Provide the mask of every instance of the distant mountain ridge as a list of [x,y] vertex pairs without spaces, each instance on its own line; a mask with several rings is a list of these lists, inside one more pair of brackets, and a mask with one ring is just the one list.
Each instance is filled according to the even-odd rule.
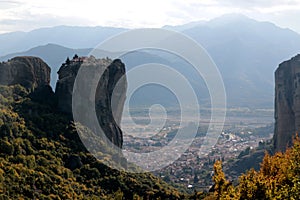
[[[242,15],[226,15],[207,22],[195,22],[179,26],[165,26],[164,28],[178,31],[183,33],[192,38],[205,48],[218,67],[223,78],[228,99],[229,106],[238,107],[256,107],[273,108],[274,86],[274,80],[273,73],[277,65],[287,59],[300,52],[300,35],[292,30],[280,28],[273,24],[268,22],[259,22]],[[27,33],[27,37],[35,35],[37,39],[31,42],[33,48],[34,44],[42,45],[29,50],[18,53],[0,57],[0,60],[5,61],[11,57],[18,55],[31,55],[38,56],[47,62],[52,69],[51,85],[55,85],[57,78],[56,73],[61,64],[68,56],[71,57],[76,53],[82,56],[87,55],[94,47],[105,39],[128,29],[124,29],[88,27],[63,27],[40,29]],[[155,56],[143,53],[143,55],[129,56],[131,59],[122,58],[128,68],[132,63],[137,64],[142,64],[150,59],[172,65],[176,69],[182,69],[180,74],[188,68],[187,64],[172,58],[171,62],[163,56],[157,55]],[[14,43],[21,40],[13,39],[23,33],[5,34],[6,41],[4,35],[0,35],[0,42],[5,43]],[[203,94],[203,86],[202,82],[197,90],[199,94]],[[30,41],[22,41],[24,44],[19,44],[14,47],[29,45]],[[5,49],[5,45],[0,47],[0,52],[7,51],[12,48]],[[190,73],[186,73],[193,82],[199,81],[190,77]],[[44,38],[42,44],[38,42],[38,38]],[[51,38],[45,38],[44,34],[48,35],[52,34]],[[48,42],[53,44],[43,45]],[[57,39],[63,34],[63,38]],[[97,35],[100,30],[101,34]],[[88,48],[80,49],[87,46]]]
[[193,38],[207,50],[217,65],[223,77],[227,94],[228,101],[240,102],[240,106],[247,106],[249,103],[248,99],[250,98],[252,102],[257,101],[256,106],[264,106],[273,107],[274,83],[273,73],[279,63],[287,59],[300,52],[300,35],[297,33],[288,29],[283,29],[269,22],[259,22],[241,15],[227,15],[212,20],[208,23],[184,30],[183,33]]
[[46,28],[42,28],[38,29],[28,32],[14,32],[10,33],[0,34],[0,42],[1,46],[0,51],[0,56],[4,56],[12,53],[26,51],[31,48],[38,46],[45,45],[51,43],[61,45],[67,47],[76,49],[81,48],[90,48],[94,47],[102,41],[114,35],[122,32],[128,30],[123,28],[105,27],[99,27],[101,26],[93,27],[65,26],[55,26],[57,27]]

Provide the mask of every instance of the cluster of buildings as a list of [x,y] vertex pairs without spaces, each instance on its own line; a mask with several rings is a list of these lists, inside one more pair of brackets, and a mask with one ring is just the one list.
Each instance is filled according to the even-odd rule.
[[[263,138],[250,131],[246,131],[241,128],[238,132],[235,126],[234,130],[228,129],[221,134],[216,145],[212,147],[210,152],[208,155],[204,155],[199,150],[201,146],[205,141],[203,136],[199,136],[195,138],[191,146],[183,154],[179,151],[185,143],[184,139],[177,141],[177,145],[174,149],[174,157],[178,156],[180,158],[170,165],[160,170],[153,172],[166,181],[183,185],[190,189],[208,189],[212,185],[213,165],[216,160],[222,160],[224,164],[231,162],[239,156],[241,152],[247,149],[255,149],[260,143],[271,138],[272,132],[269,137]],[[173,138],[169,138],[169,134],[177,130],[179,126],[171,126],[164,129],[158,134],[153,137],[141,139],[141,138],[138,139],[132,136],[125,138],[124,148],[130,151],[139,152],[149,152],[157,150],[167,145]],[[149,161],[150,163],[157,162],[157,160]]]

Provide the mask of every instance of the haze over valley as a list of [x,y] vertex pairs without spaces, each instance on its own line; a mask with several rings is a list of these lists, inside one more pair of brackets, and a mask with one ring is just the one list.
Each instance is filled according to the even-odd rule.
[[[269,22],[259,22],[239,14],[228,14],[206,22],[189,24],[178,26],[165,26],[162,28],[179,31],[195,40],[205,48],[216,64],[222,76],[225,86],[227,97],[228,107],[234,107],[265,108],[273,108],[274,94],[274,72],[279,63],[290,58],[299,52],[300,40],[300,35],[292,30],[281,28]],[[46,61],[51,68],[51,84],[54,88],[57,78],[57,72],[61,64],[67,57],[71,57],[76,53],[82,56],[86,56],[104,40],[114,35],[129,30],[127,29],[108,27],[80,27],[61,26],[50,28],[43,28],[28,32],[8,33],[0,35],[1,46],[0,51],[0,60],[4,61],[18,55],[27,55],[40,57]],[[150,61],[168,65],[182,73],[189,79],[192,85],[196,89],[198,97],[203,104],[209,103],[209,94],[204,82],[203,77],[195,76],[191,66],[183,60],[173,55],[163,54],[156,51],[141,51],[137,52],[132,52],[123,56],[122,58],[126,64],[127,70]],[[166,103],[174,102],[171,96],[157,96],[158,100],[166,99]],[[138,95],[136,105],[148,103],[145,97],[142,101]],[[153,97],[152,93],[149,88],[143,95],[148,94]],[[103,54],[110,55],[109,51]],[[81,35],[85,35],[84,40]]]
[[34,0],[0,0],[0,199],[202,199],[299,199],[300,139],[296,134],[300,129],[300,26],[298,22],[300,3],[296,1],[254,1],[214,0],[200,1],[188,0],[184,3],[176,0],[154,1],[83,1],[45,0],[43,4]]

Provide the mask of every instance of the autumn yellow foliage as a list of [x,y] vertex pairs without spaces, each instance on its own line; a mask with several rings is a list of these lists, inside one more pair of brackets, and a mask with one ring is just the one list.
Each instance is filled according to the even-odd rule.
[[273,155],[266,154],[261,164],[261,167],[259,171],[251,170],[239,177],[239,183],[235,187],[226,180],[224,172],[222,170],[222,164],[219,160],[215,163],[214,168],[215,174],[213,178],[215,184],[214,189],[214,193],[209,196],[209,198],[218,199],[231,199],[252,200],[269,199],[271,200],[276,199],[280,200],[285,199],[292,199],[296,200],[300,199],[300,139],[296,136],[293,146],[284,153],[279,152]]

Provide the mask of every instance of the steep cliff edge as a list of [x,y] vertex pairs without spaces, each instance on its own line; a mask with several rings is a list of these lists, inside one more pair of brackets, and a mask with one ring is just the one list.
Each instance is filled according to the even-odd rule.
[[21,57],[16,57],[12,59],[7,62],[0,63],[0,85],[14,85],[19,84],[24,87],[32,91],[39,87],[48,86],[50,83],[50,74],[51,70],[49,66],[40,58],[27,56]]
[[[81,66],[94,68],[96,75],[99,71],[103,71],[100,81],[96,85],[97,87],[95,95],[95,108],[98,120],[98,122],[107,136],[113,143],[119,147],[122,147],[123,139],[122,132],[118,125],[120,121],[125,100],[127,84],[125,79],[122,87],[118,89],[117,93],[113,92],[117,99],[116,106],[116,112],[113,113],[111,104],[112,100],[112,94],[117,83],[121,77],[125,75],[125,65],[118,59],[113,61],[110,59],[96,59],[93,57],[78,57],[76,54],[72,60],[67,59],[66,63],[63,63],[59,71],[58,72],[59,78],[57,82],[55,93],[52,92],[52,88],[50,86],[50,68],[41,58],[25,56],[20,57],[16,57],[6,62],[0,63],[0,85],[5,85],[9,86],[18,84],[26,88],[29,92],[29,96],[34,101],[47,104],[53,106],[51,107],[70,116],[72,120],[72,102],[73,88],[76,76]],[[88,85],[92,83],[87,77],[82,84]],[[83,110],[82,115],[89,111]]]
[[[120,78],[125,75],[125,65],[118,59],[113,61],[110,59],[96,59],[92,57],[87,58],[83,57],[74,56],[72,60],[67,60],[61,67],[58,72],[59,77],[56,86],[55,94],[56,94],[58,101],[58,108],[63,112],[70,115],[72,114],[72,106],[73,90],[76,77],[80,67],[85,67],[90,68],[92,76],[99,73],[99,71],[103,73],[98,83],[93,83],[90,77],[83,77],[81,84],[86,85],[87,89],[90,90],[89,85],[92,84],[96,84],[95,103],[96,112],[99,124],[107,136],[113,143],[119,147],[122,147],[123,140],[122,131],[118,125],[122,116],[123,106],[125,101],[127,84],[125,80],[114,94],[117,100],[116,111],[113,113],[111,104],[113,92],[116,85]],[[90,94],[91,90],[86,92],[88,93],[82,95],[82,100],[77,99],[77,105],[78,109],[83,109],[81,113],[83,116],[87,114],[86,112],[91,112],[88,105],[83,105],[91,95]],[[90,122],[85,123],[88,127],[93,126]],[[84,120],[89,121],[89,116],[86,116]],[[93,101],[88,101],[89,105]]]
[[300,131],[300,54],[287,61],[281,63],[275,73],[275,124],[274,143],[274,147],[275,151],[285,151],[286,147],[292,145],[292,139],[296,133]]

